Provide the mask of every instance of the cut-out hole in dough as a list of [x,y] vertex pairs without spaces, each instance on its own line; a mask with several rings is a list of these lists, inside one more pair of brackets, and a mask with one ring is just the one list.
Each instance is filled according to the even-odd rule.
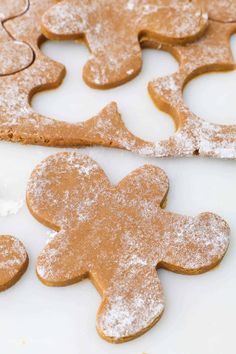
[[[232,71],[212,73],[202,75],[194,79],[187,84],[184,90],[184,101],[193,113],[202,118],[213,123],[220,124],[224,124],[228,125],[232,124],[236,125],[236,70]],[[231,39],[232,52],[236,58],[236,34]]]
[[[167,75],[176,71],[178,67],[177,63],[171,55],[163,51],[146,49],[143,52],[143,67],[141,73],[133,80],[119,87],[107,90],[98,90],[92,89],[85,84],[82,78],[82,69],[88,58],[88,52],[85,46],[69,41],[66,42],[48,41],[42,45],[41,50],[47,55],[55,60],[64,64],[67,70],[67,74],[61,86],[54,90],[41,92],[34,96],[32,103],[34,109],[41,114],[60,120],[74,123],[88,119],[95,115],[105,106],[112,101],[117,102],[118,108],[127,127],[132,133],[146,140],[154,141],[166,138],[172,135],[175,129],[173,120],[166,114],[160,111],[156,108],[148,94],[147,87],[148,82],[156,77]],[[61,109],[62,105],[58,102],[64,102],[63,109]],[[152,130],[148,129],[152,126]]]

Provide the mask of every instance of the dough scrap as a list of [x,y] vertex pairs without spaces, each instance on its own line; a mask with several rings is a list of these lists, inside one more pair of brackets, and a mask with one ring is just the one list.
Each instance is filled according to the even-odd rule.
[[[30,44],[34,51],[35,57],[34,63],[28,68],[16,74],[0,78],[0,106],[1,110],[0,121],[0,139],[30,144],[67,147],[72,146],[99,145],[120,148],[147,156],[160,157],[190,156],[197,155],[218,158],[236,159],[236,125],[225,125],[213,124],[201,119],[191,112],[184,103],[182,92],[186,83],[198,74],[220,70],[233,70],[235,65],[230,48],[229,38],[231,34],[236,32],[236,22],[231,22],[234,17],[234,12],[227,13],[228,2],[213,1],[205,3],[210,19],[207,29],[202,37],[197,41],[183,45],[168,44],[157,41],[156,37],[150,35],[140,38],[141,47],[161,48],[170,52],[176,57],[180,64],[180,68],[178,72],[167,77],[160,78],[149,83],[148,88],[152,98],[158,107],[172,116],[175,121],[177,129],[176,133],[168,139],[155,142],[147,142],[130,133],[123,122],[114,102],[105,107],[98,115],[82,123],[72,124],[45,117],[33,111],[30,105],[30,100],[34,93],[41,90],[58,87],[62,81],[66,71],[63,66],[40,53],[39,45],[43,38],[41,31],[41,17],[48,8],[49,13],[66,2],[62,1],[54,7],[58,0],[31,0],[29,10],[23,15],[17,18],[6,22],[5,26],[12,35],[22,41]],[[222,13],[225,23],[213,20],[216,13]],[[48,13],[44,16],[47,20]]]

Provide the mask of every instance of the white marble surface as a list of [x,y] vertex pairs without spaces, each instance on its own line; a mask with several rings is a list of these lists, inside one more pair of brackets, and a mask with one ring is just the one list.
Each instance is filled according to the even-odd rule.
[[[95,289],[89,281],[62,288],[49,288],[40,283],[35,274],[35,261],[51,232],[37,222],[28,212],[25,202],[25,191],[28,178],[35,165],[47,156],[61,150],[50,148],[24,146],[1,142],[0,147],[0,206],[4,208],[4,202],[23,203],[21,208],[13,210],[15,214],[0,217],[0,234],[11,234],[17,236],[24,242],[30,256],[30,266],[24,277],[12,288],[0,294],[0,325],[1,353],[8,354],[140,354],[213,354],[232,353],[235,345],[236,287],[236,204],[236,162],[196,158],[182,159],[147,159],[127,152],[109,149],[97,148],[79,149],[81,153],[90,155],[102,166],[113,183],[116,183],[129,172],[145,163],[151,163],[161,167],[167,172],[170,180],[170,188],[167,209],[173,211],[189,215],[195,215],[203,211],[212,211],[224,217],[232,227],[231,244],[227,255],[219,267],[212,271],[200,276],[184,276],[165,271],[159,271],[166,298],[166,310],[160,322],[144,336],[125,344],[113,345],[106,342],[99,337],[95,329],[95,318],[100,299]],[[90,89],[82,82],[81,75],[82,66],[88,57],[88,51],[80,44],[47,42],[43,48],[44,52],[66,65],[68,73],[63,84],[59,89],[39,94],[33,99],[33,108],[46,115],[74,122],[88,118],[96,113],[107,103],[112,100],[117,101],[124,120],[131,131],[143,138],[153,140],[166,137],[173,133],[174,126],[170,117],[157,110],[148,96],[146,88],[147,82],[155,77],[174,72],[178,66],[174,59],[167,53],[151,50],[144,50],[144,64],[142,74],[131,82],[121,87],[108,91],[98,91]],[[236,72],[205,75],[192,81],[185,90],[185,100],[194,112],[211,121],[231,123],[236,121],[235,96]],[[231,41],[236,54],[236,36]]]

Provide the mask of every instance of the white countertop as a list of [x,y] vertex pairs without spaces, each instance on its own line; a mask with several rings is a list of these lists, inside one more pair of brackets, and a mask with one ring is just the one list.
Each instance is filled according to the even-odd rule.
[[[228,253],[219,267],[205,274],[196,276],[184,276],[161,270],[159,272],[166,299],[166,308],[162,319],[148,333],[137,339],[127,343],[118,345],[110,344],[100,338],[95,330],[95,318],[100,299],[96,290],[88,280],[63,288],[52,288],[44,286],[35,276],[35,265],[36,259],[50,234],[49,230],[36,221],[30,214],[25,203],[25,191],[28,178],[37,163],[49,155],[62,150],[58,149],[33,146],[25,146],[2,142],[0,146],[0,215],[7,203],[24,201],[22,206],[15,215],[0,216],[0,234],[13,234],[25,243],[30,259],[30,266],[23,278],[12,288],[0,294],[0,323],[1,353],[6,354],[150,354],[232,354],[235,346],[236,288],[236,162],[198,158],[166,159],[145,158],[128,152],[102,148],[85,148],[77,150],[83,154],[88,154],[104,168],[112,183],[116,183],[134,169],[146,163],[151,163],[164,169],[169,177],[170,187],[167,209],[176,212],[188,215],[195,215],[204,211],[212,211],[225,218],[231,228],[231,243]],[[112,100],[117,101],[125,123],[132,132],[145,139],[154,140],[167,137],[173,133],[174,125],[170,117],[156,109],[148,95],[146,88],[148,81],[158,76],[166,75],[176,70],[178,65],[171,55],[160,51],[148,50],[143,51],[144,64],[142,73],[133,81],[113,90],[105,91],[92,90],[83,83],[81,76],[83,63],[88,59],[88,52],[82,45],[69,42],[46,42],[43,47],[44,52],[67,66],[68,73],[63,83],[59,89],[41,93],[34,98],[33,105],[34,109],[46,115],[74,122],[89,118]],[[185,90],[185,99],[189,107],[206,119],[220,123],[236,123],[236,72],[205,75],[192,81]],[[231,41],[236,55],[236,35]]]

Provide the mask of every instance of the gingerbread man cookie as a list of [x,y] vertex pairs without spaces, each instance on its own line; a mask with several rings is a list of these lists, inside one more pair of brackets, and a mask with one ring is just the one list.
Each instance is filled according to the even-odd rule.
[[131,79],[139,73],[142,64],[141,55],[140,40],[144,37],[151,37],[163,42],[175,44],[193,40],[200,36],[205,30],[207,23],[207,15],[204,11],[200,1],[178,0],[122,0],[118,1],[104,0],[99,1],[69,0],[63,0],[48,10],[43,17],[42,24],[42,30],[46,37],[50,39],[84,39],[91,52],[91,58],[84,67],[83,76],[88,85],[97,88],[110,88],[121,84]]
[[7,0],[1,0],[0,3],[0,76],[5,75],[10,75],[26,68],[33,62],[33,52],[30,47],[25,43],[17,41],[9,34],[4,25],[4,24],[9,18],[13,18],[21,15],[27,10],[28,4],[28,0]]
[[35,168],[28,183],[27,196],[27,204],[33,216],[45,225],[57,231],[56,236],[49,242],[40,255],[37,262],[37,273],[42,282],[50,286],[63,286],[75,283],[85,278],[90,278],[102,296],[102,301],[97,316],[97,330],[102,337],[111,342],[123,342],[134,338],[144,333],[160,319],[164,308],[163,292],[156,269],[163,268],[183,274],[198,274],[209,270],[219,263],[227,250],[229,239],[229,227],[223,219],[213,213],[203,213],[195,217],[182,216],[162,209],[168,190],[168,179],[164,172],[155,166],[147,165],[136,170],[123,179],[117,186],[112,186],[102,169],[91,158],[74,153],[59,153],[46,159]]
[[26,271],[28,264],[28,256],[25,249],[23,244],[17,239],[11,236],[0,236],[0,291],[5,290],[15,284],[24,273]]

